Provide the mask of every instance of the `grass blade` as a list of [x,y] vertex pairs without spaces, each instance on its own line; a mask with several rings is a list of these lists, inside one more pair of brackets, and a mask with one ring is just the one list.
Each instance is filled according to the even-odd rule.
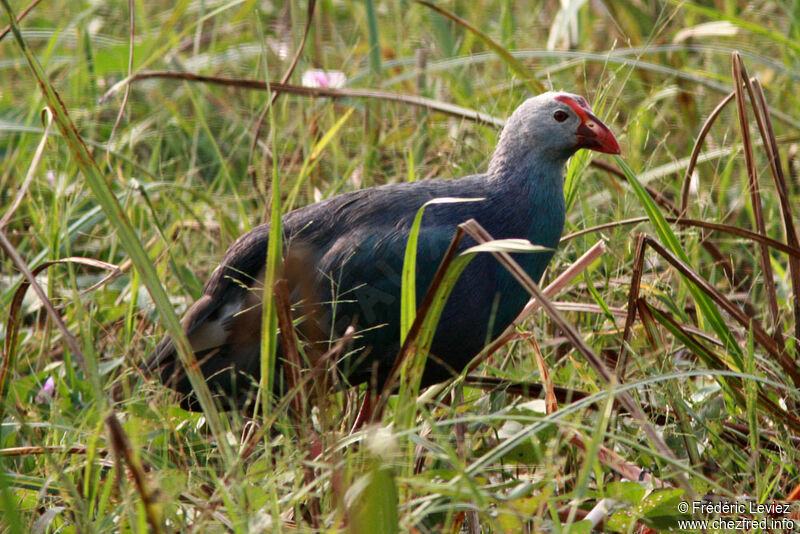
[[[585,253],[568,268],[563,272],[548,286],[544,290],[544,294],[551,299],[587,268],[607,250],[604,241],[598,241]],[[503,333],[485,347],[472,361],[466,368],[465,373],[469,373],[475,370],[479,365],[512,339],[517,328],[525,321],[529,319],[540,306],[536,299],[531,299],[513,322],[506,329]]]
[[[755,338],[785,370],[792,378],[795,384],[800,383],[800,370],[797,365],[786,352],[781,350],[777,343],[756,320],[749,317],[737,306],[724,296],[712,285],[698,274],[685,262],[680,259],[660,243],[646,235],[644,241],[662,257],[675,267],[690,283],[690,287],[694,287],[703,298],[715,304],[713,309],[719,314],[718,307],[724,310],[734,318],[742,327],[753,331]],[[742,369],[743,363],[741,349],[737,346],[735,353],[723,339],[724,348],[733,356],[738,371]],[[726,328],[723,332],[730,333],[730,330]]]
[[[270,218],[269,240],[265,262],[265,271],[262,292],[261,343],[261,375],[260,386],[256,399],[257,410],[260,403],[265,416],[271,416],[272,397],[275,370],[277,359],[278,337],[278,322],[277,309],[273,291],[274,286],[277,281],[282,260],[283,248],[282,240],[283,236],[281,215],[282,213],[280,187],[277,158],[272,158]],[[274,109],[271,103],[267,110],[270,122],[271,131],[275,132]],[[276,135],[272,135],[274,152]],[[261,403],[258,402],[258,395],[261,395]]]
[[410,230],[405,251],[402,276],[400,331],[400,343],[404,343],[406,336],[414,321],[417,312],[416,299],[416,260],[418,239],[421,225],[422,217],[426,207],[430,205],[481,201],[481,198],[459,198],[443,197],[430,200],[421,206],[418,210]]
[[[412,335],[407,335],[398,358],[403,362],[400,368],[400,382],[398,403],[399,419],[404,428],[410,427],[413,422],[416,411],[416,401],[425,365],[440,317],[448,298],[460,275],[474,256],[479,253],[528,253],[545,251],[549,248],[533,245],[525,239],[505,239],[484,242],[467,249],[447,263],[443,262],[444,270],[440,284],[432,285],[428,292],[419,329]],[[427,301],[429,293],[433,293],[432,300]]]
[[369,61],[370,69],[375,77],[379,78],[382,70],[381,63],[381,50],[380,45],[377,19],[374,0],[364,0],[366,12],[369,46]]
[[438,283],[429,289],[420,311],[408,333],[395,363],[398,367],[400,378],[399,394],[396,411],[396,419],[403,429],[412,426],[416,412],[416,402],[425,365],[439,319],[449,296],[458,278],[474,255],[469,254],[456,257],[444,257],[451,260],[442,263],[443,271]]
[[679,215],[686,215],[688,208],[690,185],[691,179],[697,164],[701,149],[704,144],[705,139],[714,123],[721,113],[725,106],[733,100],[736,92],[731,92],[721,101],[709,115],[703,125],[693,146],[689,161],[687,165],[681,190],[681,201]]

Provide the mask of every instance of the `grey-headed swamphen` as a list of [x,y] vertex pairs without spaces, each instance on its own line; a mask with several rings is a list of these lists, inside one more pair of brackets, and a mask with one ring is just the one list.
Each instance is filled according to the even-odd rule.
[[[426,208],[419,235],[417,270],[417,302],[421,300],[458,225],[473,217],[495,238],[521,238],[554,250],[558,244],[565,218],[562,170],[568,158],[581,148],[614,154],[621,151],[613,133],[593,114],[585,98],[567,93],[549,92],[526,100],[507,120],[486,173],[455,179],[436,179],[380,186],[342,194],[288,213],[282,218],[286,251],[302,250],[305,260],[288,267],[305,273],[286,272],[288,278],[311,280],[310,284],[295,283],[293,299],[304,298],[298,286],[311,285],[319,303],[320,330],[333,339],[354,321],[359,332],[349,352],[336,363],[345,382],[383,384],[400,347],[399,319],[402,265],[409,232],[418,209],[429,200],[440,197],[484,198],[480,201],[431,205]],[[206,284],[202,296],[187,312],[182,323],[212,392],[226,398],[227,405],[243,407],[253,396],[260,375],[261,313],[260,302],[270,226],[266,223],[235,240]],[[437,383],[460,372],[488,341],[500,334],[516,317],[528,300],[528,294],[490,254],[480,254],[468,265],[455,286],[440,318],[421,385]],[[184,407],[198,407],[171,340],[166,337],[153,352],[145,365],[184,397]],[[513,255],[533,279],[539,281],[554,252],[541,252]],[[460,246],[475,245],[468,238]]]

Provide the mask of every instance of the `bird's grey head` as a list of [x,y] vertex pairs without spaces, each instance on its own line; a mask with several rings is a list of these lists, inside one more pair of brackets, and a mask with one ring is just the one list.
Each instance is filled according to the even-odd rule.
[[543,165],[563,166],[564,162],[578,150],[582,148],[613,154],[620,154],[620,149],[616,139],[608,127],[594,115],[587,101],[582,96],[561,92],[548,92],[528,99],[516,109],[506,122],[489,168],[491,175],[502,170],[509,170],[509,166],[523,166],[528,162]]

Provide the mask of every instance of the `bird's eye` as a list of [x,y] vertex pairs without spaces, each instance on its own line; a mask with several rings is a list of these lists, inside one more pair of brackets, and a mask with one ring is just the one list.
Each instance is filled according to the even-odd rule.
[[563,122],[564,121],[568,118],[568,114],[565,111],[561,110],[556,110],[554,114],[554,119],[559,122]]

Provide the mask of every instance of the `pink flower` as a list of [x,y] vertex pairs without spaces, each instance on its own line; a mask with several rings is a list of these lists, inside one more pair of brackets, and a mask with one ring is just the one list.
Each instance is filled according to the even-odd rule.
[[343,72],[334,70],[330,71],[326,71],[321,69],[311,69],[304,72],[301,83],[303,86],[310,87],[333,88],[339,88],[344,86],[347,78]]
[[49,403],[53,399],[55,392],[55,381],[51,375],[45,382],[43,386],[37,394],[35,399],[37,403]]

